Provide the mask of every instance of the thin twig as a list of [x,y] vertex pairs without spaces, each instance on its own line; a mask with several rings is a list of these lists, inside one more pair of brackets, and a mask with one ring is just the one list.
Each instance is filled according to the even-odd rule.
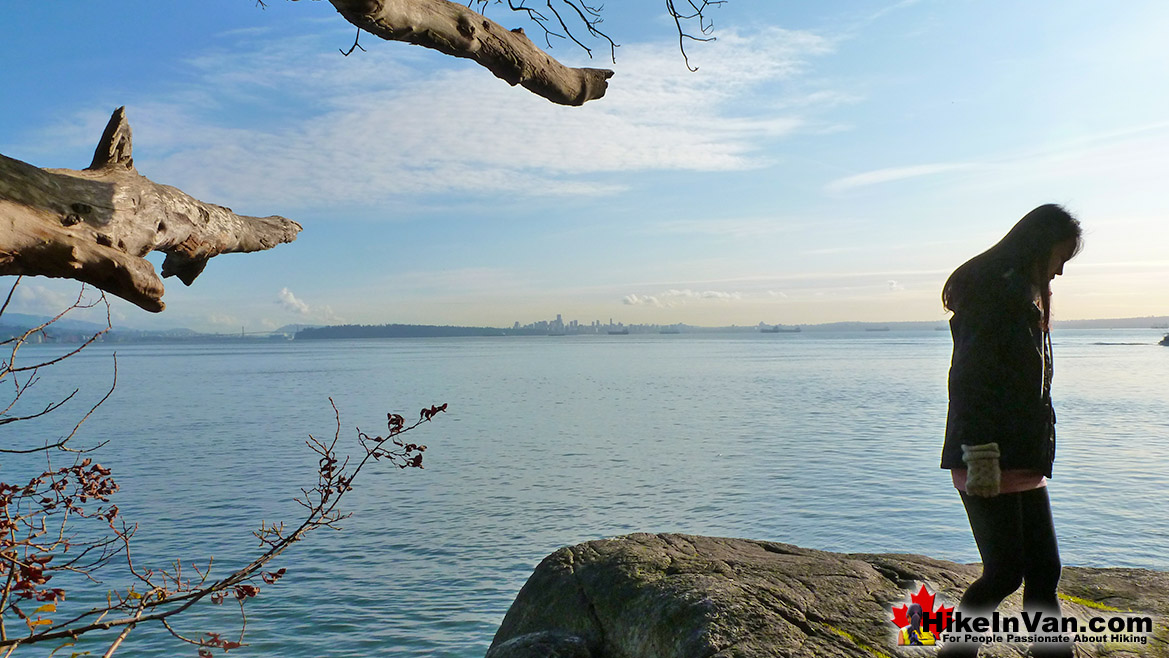
[[348,51],[343,50],[339,49],[342,54],[347,57],[353,53],[355,49],[359,49],[363,52],[367,52],[359,43],[359,39],[361,35],[361,29],[359,28],[355,37],[355,41]]
[[[679,12],[674,0],[665,0],[667,11],[674,21],[678,37],[679,49],[684,59],[685,66],[692,72],[696,72],[699,68],[691,66],[685,48],[685,40],[704,42],[714,41],[716,37],[710,36],[713,30],[713,22],[704,14],[708,9],[722,5],[727,0],[700,0],[699,5],[692,0],[686,0],[693,12],[686,14]],[[683,22],[697,20],[700,34],[704,36],[696,36],[689,33],[683,25]]]
[[2,316],[7,309],[17,287],[20,283],[24,275],[17,276],[10,289],[2,305],[0,305],[0,316]]
[[[135,568],[128,541],[133,532],[125,522],[114,532],[123,545],[129,570],[150,588],[143,595],[128,591],[125,597],[111,592],[105,609],[94,609],[44,632],[27,637],[0,640],[0,647],[13,647],[23,644],[75,637],[89,632],[122,627],[123,637],[130,627],[152,621],[161,621],[173,635],[204,647],[234,648],[241,645],[247,620],[242,603],[259,592],[259,588],[247,583],[261,576],[266,584],[274,582],[284,573],[259,572],[263,567],[311,530],[323,527],[335,527],[336,522],[347,517],[338,512],[337,507],[359,473],[371,461],[389,457],[398,467],[421,466],[421,453],[426,447],[401,442],[397,437],[431,420],[436,413],[446,410],[446,404],[424,409],[418,420],[406,427],[400,415],[390,414],[390,433],[385,437],[372,437],[358,430],[366,454],[348,472],[350,458],[339,459],[336,450],[340,437],[340,413],[334,401],[330,399],[335,415],[335,432],[332,441],[327,444],[311,436],[308,445],[321,456],[318,487],[303,492],[309,513],[295,530],[270,544],[266,551],[247,565],[211,584],[206,583],[207,573],[197,570],[202,578],[196,587],[182,578],[180,563],[173,574],[167,572],[141,571]],[[232,589],[241,606],[242,624],[240,642],[227,642],[215,634],[208,634],[208,639],[192,640],[175,631],[169,624],[168,619],[184,612],[197,602],[208,597],[222,601],[222,594]],[[131,615],[123,618],[105,619],[113,611],[126,609],[132,599],[134,608]],[[82,626],[73,626],[77,621],[98,614],[97,620]],[[392,444],[394,448],[383,447],[383,443]]]

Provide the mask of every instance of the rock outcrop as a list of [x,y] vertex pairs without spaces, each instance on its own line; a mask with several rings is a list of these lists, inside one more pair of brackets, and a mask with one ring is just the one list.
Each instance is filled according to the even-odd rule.
[[[980,572],[978,565],[963,565],[911,554],[836,554],[773,542],[666,534],[636,534],[559,549],[542,561],[518,595],[496,635],[486,658],[689,658],[921,656],[929,649],[897,647],[891,611],[922,585],[952,605]],[[1146,644],[1078,644],[1077,656],[1169,656],[1169,573],[1135,569],[1099,569],[1066,567],[1059,587],[1064,613],[1081,618],[1130,612],[1153,616],[1156,628]],[[1027,646],[999,644],[983,651],[982,656],[1024,656]],[[1021,601],[1017,592],[1002,609],[1018,611]]]

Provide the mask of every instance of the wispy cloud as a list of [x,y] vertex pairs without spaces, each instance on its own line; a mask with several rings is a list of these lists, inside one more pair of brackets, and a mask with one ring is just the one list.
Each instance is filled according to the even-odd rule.
[[960,170],[967,170],[976,166],[968,163],[932,163],[927,164],[899,167],[884,168],[833,180],[826,185],[825,189],[830,192],[841,192],[850,189],[933,175]]
[[[703,49],[701,71],[692,74],[679,64],[676,50],[665,44],[628,44],[622,47],[617,74],[605,99],[579,108],[561,108],[522,90],[511,88],[481,69],[424,59],[399,44],[374,43],[367,52],[344,59],[335,52],[333,34],[282,41],[227,34],[221,40],[234,43],[190,60],[187,80],[129,101],[141,168],[155,178],[176,184],[198,196],[243,206],[278,204],[281,209],[370,206],[417,195],[499,193],[522,195],[593,195],[620,192],[627,182],[597,175],[639,171],[732,171],[766,165],[767,142],[807,129],[822,129],[812,117],[820,107],[839,103],[844,95],[821,89],[783,99],[776,84],[805,76],[812,61],[833,51],[832,41],[808,32],[771,29],[750,33],[725,32]],[[100,132],[101,112],[88,112],[76,140],[91,144]]]
[[650,295],[629,294],[622,298],[622,304],[634,306],[645,306],[662,307],[664,306],[657,297]]
[[623,297],[622,301],[624,305],[645,306],[650,306],[666,308],[679,306],[685,304],[710,300],[728,302],[744,299],[744,294],[740,292],[717,291],[713,290],[697,291],[689,289],[668,289],[656,294],[630,294]]
[[[52,289],[44,285],[22,282],[16,289],[12,296],[12,308],[17,311],[36,314],[54,315],[61,312],[79,300],[76,290],[71,293]],[[7,288],[2,292],[7,293]]]
[[1129,184],[1147,185],[1147,180],[1162,180],[1165,169],[1164,152],[1169,146],[1169,122],[1153,122],[1082,135],[1062,141],[1046,143],[1041,146],[1005,152],[990,153],[976,161],[960,162],[945,162],[881,168],[832,180],[824,186],[825,192],[840,193],[858,188],[959,172],[963,181],[975,184],[987,183],[999,186],[1050,180],[1065,181],[1073,177],[1108,181],[1106,185]]
[[[67,318],[102,324],[109,320],[117,327],[127,316],[122,310],[130,305],[111,295],[106,296],[109,307],[101,301],[102,295],[101,291],[89,285],[83,285],[72,280],[24,277],[12,292],[12,298],[7,310],[16,313],[26,313],[35,315],[54,316],[68,309]],[[8,295],[15,278],[3,276],[4,281],[0,281],[0,302]]]
[[669,299],[678,299],[689,300],[702,299],[733,300],[742,298],[742,293],[709,290],[703,291],[696,291],[688,289],[679,290],[675,289],[671,289],[662,294]]
[[295,314],[309,321],[334,324],[343,322],[344,318],[337,314],[330,305],[311,306],[285,287],[277,295],[276,303],[285,310]]
[[221,38],[233,38],[244,37],[253,38],[269,34],[273,31],[273,27],[265,26],[253,27],[239,28],[222,31],[217,36]]
[[825,294],[862,293],[866,295],[878,295],[896,292],[928,290],[931,296],[939,288],[950,270],[887,270],[850,272],[838,271],[823,271],[781,275],[766,274],[700,281],[678,282],[672,286],[666,282],[626,284],[626,288],[638,288],[647,292],[635,294],[640,298],[652,297],[664,305],[709,300],[753,302],[765,301],[778,302],[803,298],[816,293]]
[[221,313],[212,313],[205,319],[209,324],[217,326],[238,326],[242,323],[239,318],[232,315]]
[[1152,270],[1169,270],[1169,260],[1155,261],[1134,261],[1112,262],[1084,262],[1075,264],[1076,268],[1110,270],[1119,270],[1127,272],[1131,271]]
[[341,323],[345,321],[345,318],[335,312],[329,304],[322,306],[318,315],[321,321],[332,324]]
[[689,219],[667,220],[651,224],[644,229],[646,233],[657,234],[698,235],[720,236],[738,238],[751,238],[782,233],[787,233],[817,226],[817,224],[802,220],[776,217],[776,218]]
[[450,295],[483,297],[504,294],[521,294],[536,290],[531,277],[504,267],[463,267],[459,268],[424,270],[413,270],[394,274],[378,283],[378,289],[406,292],[411,296],[422,296],[429,297]]
[[888,5],[876,11],[869,15],[868,20],[873,21],[879,19],[887,14],[901,10],[917,4],[922,0],[901,0],[890,5]]
[[276,303],[287,310],[300,315],[305,316],[310,315],[310,309],[309,305],[297,297],[286,287],[281,289],[277,297]]

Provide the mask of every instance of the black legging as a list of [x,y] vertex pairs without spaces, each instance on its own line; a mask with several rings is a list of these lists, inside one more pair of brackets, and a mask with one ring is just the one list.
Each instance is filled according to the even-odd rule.
[[[1060,614],[1056,592],[1061,566],[1046,486],[1022,492],[1003,494],[989,498],[976,497],[960,492],[983,563],[983,574],[967,589],[958,607],[966,615],[989,614],[1005,598],[1017,590],[1020,585],[1024,586],[1024,607],[1029,610],[1038,609],[1050,614]],[[979,644],[948,643],[938,653],[938,658],[965,658],[977,656]],[[1072,645],[1047,643],[1032,646],[1030,655],[1066,658],[1073,655]]]
[[962,597],[960,608],[970,613],[993,610],[1003,599],[1024,585],[1023,602],[1026,609],[1039,609],[1052,614],[1060,613],[1056,589],[1060,576],[1061,566],[1046,486],[1035,489],[985,498],[973,496],[960,492],[983,564],[983,572]]

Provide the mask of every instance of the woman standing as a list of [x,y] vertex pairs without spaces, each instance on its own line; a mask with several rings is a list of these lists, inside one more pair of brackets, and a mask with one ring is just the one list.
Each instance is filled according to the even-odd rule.
[[[1051,404],[1052,356],[1050,337],[1051,282],[1081,247],[1080,223],[1060,206],[1048,204],[1030,211],[994,246],[960,266],[945,283],[942,296],[944,307],[954,313],[950,322],[954,345],[949,380],[949,407],[941,467],[951,470],[954,486],[959,490],[983,564],[982,576],[965,591],[958,609],[966,615],[988,614],[1022,584],[1024,608],[1058,616],[1059,605],[1056,593],[1061,567],[1046,486],[1055,454],[1055,415]],[[1033,645],[1032,655],[1072,656],[1072,646]],[[939,656],[975,656],[979,645],[947,644]]]

